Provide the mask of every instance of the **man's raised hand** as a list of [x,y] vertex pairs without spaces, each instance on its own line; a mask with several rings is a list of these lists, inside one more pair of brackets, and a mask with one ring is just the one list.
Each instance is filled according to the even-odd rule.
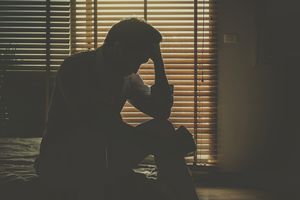
[[159,43],[155,44],[154,43],[152,50],[150,54],[150,58],[153,62],[155,67],[160,66],[160,67],[163,66],[163,59],[161,54],[160,45]]

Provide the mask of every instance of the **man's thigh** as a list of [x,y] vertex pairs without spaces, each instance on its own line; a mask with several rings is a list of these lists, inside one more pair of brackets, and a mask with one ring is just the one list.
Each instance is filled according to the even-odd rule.
[[[129,170],[135,167],[148,155],[154,153],[155,149],[166,144],[171,132],[175,130],[174,129],[170,122],[164,121],[154,120],[150,120],[133,128],[131,132],[121,133],[119,138],[115,140],[110,142],[107,153],[108,166],[112,169],[121,171],[125,170]],[[166,146],[162,148],[167,148]]]
[[124,170],[128,171],[133,168],[140,163],[143,159],[145,157],[151,153],[149,150],[148,145],[149,140],[147,138],[146,130],[141,128],[133,127],[131,131],[127,130],[124,133],[124,130],[120,130],[119,137],[114,140],[109,142],[109,145],[107,151],[107,155],[108,167],[113,170]]
[[121,197],[115,199],[134,200],[168,200],[164,190],[163,190],[162,186],[158,180],[150,179],[146,178],[143,174],[135,173],[131,173],[133,174],[129,176],[118,181],[117,186],[119,192],[115,194],[118,195],[116,196],[121,195]]

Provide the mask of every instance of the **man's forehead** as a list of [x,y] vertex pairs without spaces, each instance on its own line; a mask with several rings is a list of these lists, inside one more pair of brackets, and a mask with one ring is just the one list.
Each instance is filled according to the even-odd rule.
[[120,44],[124,47],[123,48],[133,51],[139,51],[148,52],[152,50],[154,46],[154,44],[148,43],[141,43],[137,42],[129,43],[125,42]]
[[149,56],[151,52],[151,49],[147,48],[149,49],[145,48],[142,48],[138,49],[133,49],[129,50],[129,52],[134,54],[137,55]]

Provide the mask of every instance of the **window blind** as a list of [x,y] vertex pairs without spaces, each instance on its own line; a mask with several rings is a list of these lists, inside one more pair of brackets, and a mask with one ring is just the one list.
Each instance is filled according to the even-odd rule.
[[14,62],[5,67],[8,70],[45,70],[51,67],[58,67],[62,61],[69,53],[69,17],[70,3],[66,0],[31,0],[27,1],[23,0],[0,0],[0,43],[2,53],[6,48],[14,49]]
[[5,67],[5,71],[45,71],[45,115],[46,117],[49,103],[50,91],[50,74],[51,70],[55,70],[70,53],[69,36],[70,28],[70,0],[0,0],[0,42],[1,62],[8,59],[7,55],[7,49],[14,49],[13,54],[9,59],[11,61],[4,63]]
[[[107,33],[111,26],[124,18],[131,17],[143,18],[160,31],[163,35],[162,52],[169,82],[174,85],[174,104],[170,119],[175,126],[185,125],[193,133],[197,144],[197,152],[187,159],[190,164],[211,166],[216,164],[216,117],[217,113],[216,102],[217,95],[216,46],[216,0],[210,0],[125,0],[31,0],[27,1],[15,0],[0,0],[0,41],[1,49],[9,48],[14,50],[14,63],[9,66],[9,70],[46,70],[48,78],[51,70],[55,71],[67,55],[82,51],[91,50],[101,46]],[[150,118],[137,110],[127,102],[122,112],[123,119],[130,124],[136,125]],[[152,85],[154,81],[153,64],[150,60],[149,63],[142,65],[140,73],[146,84]],[[46,83],[46,88],[49,88],[49,77]],[[50,96],[46,95],[46,102]]]
[[[197,165],[205,165],[210,166],[216,164],[216,111],[217,85],[216,56],[216,1],[212,0],[199,0],[197,1],[189,0],[83,0],[76,0],[72,6],[73,17],[71,17],[72,27],[71,40],[73,52],[82,51],[96,48],[102,44],[107,33],[111,26],[124,18],[131,17],[138,17],[143,18],[161,32],[163,36],[163,41],[161,45],[168,79],[170,83],[175,85],[174,92],[174,104],[170,119],[175,126],[185,125],[193,134],[197,143],[197,151],[195,155],[187,158],[188,162]],[[147,120],[150,118],[137,110],[127,102],[122,112],[122,116],[125,121],[134,126]],[[153,63],[151,61],[141,66],[140,73],[146,84],[152,85],[154,82]]]
[[[199,165],[213,165],[216,161],[215,124],[216,114],[216,74],[215,29],[215,2],[207,0],[202,1],[180,0],[168,0],[164,1],[158,0],[148,0],[146,12],[146,20],[160,31],[164,37],[162,44],[162,51],[169,82],[175,86],[174,100],[174,105],[170,119],[176,126],[184,125],[193,133],[197,144],[197,151],[193,157],[187,158],[189,162]],[[142,70],[143,77],[148,84],[153,84],[152,62],[144,66]]]

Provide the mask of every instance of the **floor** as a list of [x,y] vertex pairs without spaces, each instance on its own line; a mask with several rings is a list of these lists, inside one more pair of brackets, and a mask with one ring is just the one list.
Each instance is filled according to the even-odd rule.
[[230,188],[229,186],[228,188],[224,187],[215,188],[209,187],[197,187],[197,191],[198,195],[200,198],[200,200],[272,200],[267,193],[261,191],[250,189]]

